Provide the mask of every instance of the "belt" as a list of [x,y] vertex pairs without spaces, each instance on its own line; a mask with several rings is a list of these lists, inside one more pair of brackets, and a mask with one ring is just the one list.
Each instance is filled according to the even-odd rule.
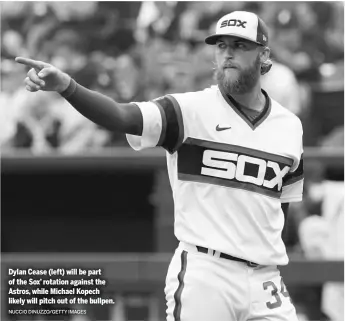
[[[230,260],[237,261],[245,263],[250,267],[255,267],[259,266],[259,264],[239,258],[226,254],[221,252],[219,257],[222,258]],[[208,254],[208,249],[204,247],[198,246],[196,246],[196,247],[199,253],[200,252]],[[215,253],[214,249],[213,251],[212,249],[213,253]]]

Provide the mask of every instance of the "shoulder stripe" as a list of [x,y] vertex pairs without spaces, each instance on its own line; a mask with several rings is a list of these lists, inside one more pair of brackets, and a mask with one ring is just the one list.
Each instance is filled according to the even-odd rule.
[[162,121],[162,127],[161,134],[159,140],[157,144],[157,146],[161,146],[163,143],[165,139],[166,135],[167,121],[165,113],[161,105],[155,101],[152,102],[155,103],[158,108],[161,115]]
[[160,145],[164,148],[171,154],[175,152],[178,145],[179,138],[181,134],[181,120],[182,116],[179,105],[175,99],[174,100],[170,97],[164,96],[153,101],[160,107],[159,109],[162,114],[162,120],[166,122],[165,129],[161,136],[159,140]]
[[286,175],[283,180],[283,186],[291,185],[292,184],[304,178],[304,166],[303,155],[302,153],[298,167],[295,171]]
[[283,186],[287,186],[295,183],[304,179],[304,175],[299,175],[301,176],[293,177],[288,178],[290,179],[284,180]]
[[176,150],[182,145],[184,137],[184,126],[182,113],[181,108],[179,104],[175,98],[171,95],[166,96],[169,98],[170,98],[173,103],[175,110],[177,118],[177,120],[179,128],[179,134],[177,143],[175,149]]

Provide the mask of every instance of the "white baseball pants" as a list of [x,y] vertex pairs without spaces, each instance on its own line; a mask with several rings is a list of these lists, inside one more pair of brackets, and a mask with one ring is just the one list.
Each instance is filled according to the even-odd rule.
[[278,321],[298,321],[294,307],[278,270],[276,266],[264,266],[250,267],[246,263],[220,258],[217,252],[213,255],[213,251],[206,253],[198,252],[196,246],[181,242],[176,250],[169,267],[166,279],[165,293],[167,304],[167,321]]

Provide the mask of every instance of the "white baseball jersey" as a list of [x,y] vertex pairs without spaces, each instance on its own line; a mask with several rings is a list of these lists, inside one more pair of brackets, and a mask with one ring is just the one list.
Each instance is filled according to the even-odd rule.
[[285,222],[280,203],[301,201],[303,185],[303,162],[302,127],[300,119],[273,100],[263,91],[266,98],[266,105],[262,113],[254,122],[249,120],[216,85],[202,91],[168,95],[149,102],[136,103],[142,112],[143,120],[143,131],[142,136],[127,135],[128,143],[136,150],[157,146],[161,146],[167,150],[167,165],[175,206],[175,235],[179,241],[208,248],[263,265],[284,265],[288,263],[285,246],[280,236]]

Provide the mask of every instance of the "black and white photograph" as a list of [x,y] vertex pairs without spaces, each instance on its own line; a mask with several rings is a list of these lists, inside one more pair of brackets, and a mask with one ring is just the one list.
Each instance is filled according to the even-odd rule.
[[0,23],[1,265],[1,321],[344,321],[344,1],[0,1]]

